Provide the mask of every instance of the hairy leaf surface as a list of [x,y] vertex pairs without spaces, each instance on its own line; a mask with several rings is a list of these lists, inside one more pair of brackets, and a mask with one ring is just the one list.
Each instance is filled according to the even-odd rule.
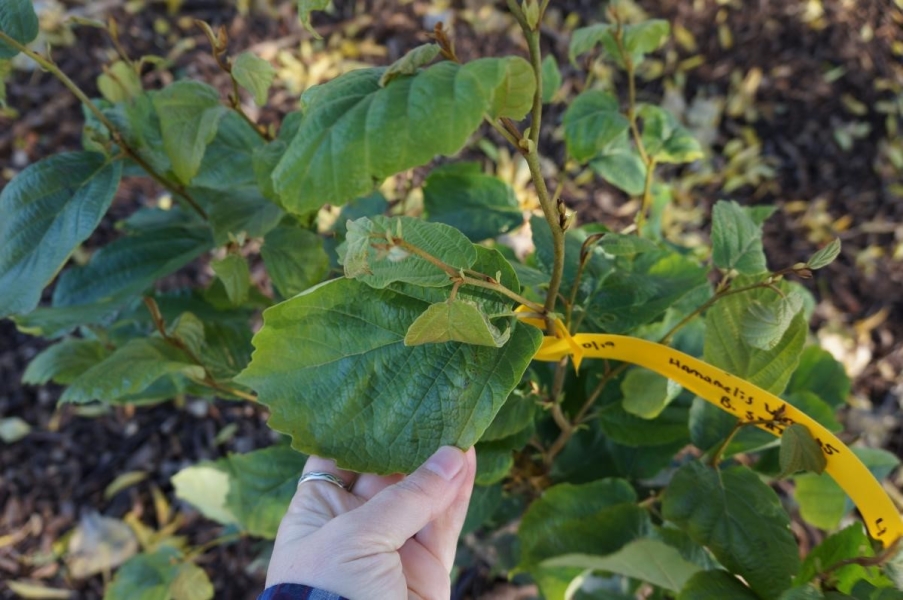
[[109,163],[102,154],[79,152],[58,154],[28,167],[0,192],[0,241],[0,317],[28,313],[37,306],[43,289],[64,265],[73,250],[93,232],[111,203],[120,181],[122,166],[120,162]]
[[452,444],[467,448],[478,440],[517,383],[537,348],[542,334],[534,327],[514,325],[510,342],[501,349],[453,343],[408,347],[402,342],[409,326],[430,304],[391,289],[377,290],[355,280],[343,279],[327,282],[264,312],[264,326],[254,338],[255,350],[251,364],[237,379],[259,392],[260,400],[271,408],[270,427],[293,436],[293,447],[304,452],[335,458],[341,467],[364,472],[410,472],[424,462],[439,445]]
[[683,466],[675,474],[664,494],[662,509],[664,518],[675,523],[687,532],[694,541],[709,548],[720,562],[733,572],[743,576],[753,590],[763,598],[774,598],[791,585],[791,579],[799,569],[799,555],[795,539],[789,528],[789,519],[774,491],[761,481],[757,475],[745,467],[737,467],[721,470],[712,469],[694,461]]
[[437,154],[449,155],[457,153],[482,121],[483,116],[521,118],[529,109],[535,87],[535,79],[529,66],[523,59],[511,57],[479,59],[462,66],[447,62],[440,63],[409,77],[400,77],[381,88],[382,69],[368,69],[353,71],[304,93],[305,115],[297,134],[273,173],[274,187],[288,210],[299,214],[318,209],[324,204],[341,205],[370,191],[377,182],[390,175],[428,162]]

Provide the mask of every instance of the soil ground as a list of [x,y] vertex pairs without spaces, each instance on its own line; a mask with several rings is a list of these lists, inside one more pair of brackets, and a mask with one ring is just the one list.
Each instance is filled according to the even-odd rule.
[[[774,177],[723,193],[723,178],[711,177],[678,197],[679,204],[707,208],[720,196],[748,203],[774,203],[781,209],[766,226],[766,248],[771,265],[789,265],[805,259],[832,236],[840,235],[845,247],[839,260],[806,283],[820,301],[812,330],[855,367],[854,402],[846,417],[848,430],[901,455],[903,439],[898,415],[903,394],[903,203],[900,176],[880,154],[893,134],[877,106],[903,92],[903,11],[895,0],[825,0],[821,2],[680,0],[647,0],[639,3],[652,16],[668,19],[685,34],[667,49],[666,76],[681,83],[677,95],[692,108],[694,97],[735,105],[717,115],[711,138],[716,173],[738,168],[724,156],[730,141],[750,131],[762,142],[756,163],[773,167]],[[17,443],[0,446],[0,536],[13,535],[13,542],[0,545],[0,580],[28,578],[75,591],[73,598],[101,598],[102,579],[69,580],[52,556],[55,543],[90,509],[119,518],[139,506],[146,522],[154,523],[150,486],[156,485],[172,500],[171,475],[187,464],[267,445],[273,440],[261,410],[223,402],[115,410],[89,417],[70,407],[56,407],[59,389],[21,386],[21,372],[45,343],[17,332],[9,320],[0,322],[0,417],[18,416],[33,426],[33,432]],[[120,2],[73,2],[62,3],[62,10],[116,17],[130,54],[167,54],[176,38],[190,36],[197,44],[176,58],[174,73],[224,83],[207,51],[206,40],[186,19],[197,18],[228,26],[232,48],[241,49],[276,40],[275,46],[291,50],[310,37],[297,25],[289,2],[277,3],[274,15],[238,16],[231,3],[215,0],[186,0],[175,16],[168,15],[162,3],[148,3],[129,13]],[[8,103],[22,114],[16,120],[0,118],[0,188],[12,173],[55,152],[80,148],[81,110],[60,84],[43,74],[16,71],[8,84]],[[342,31],[374,50],[361,59],[384,64],[425,39],[423,14],[428,6],[419,0],[401,6],[388,0],[336,1],[336,12],[314,20],[323,35]],[[264,544],[244,540],[209,551],[201,563],[214,580],[217,598],[253,599],[262,587],[262,572],[253,565]],[[98,30],[81,27],[75,46],[55,48],[53,55],[65,72],[92,95],[100,65],[109,55],[110,43]],[[482,33],[465,19],[458,19],[454,29],[461,55],[468,58],[520,50],[508,35]],[[88,245],[97,245],[114,235],[113,223],[156,194],[154,187],[130,180],[123,186],[111,212]],[[624,200],[603,186],[608,196],[564,198],[586,218],[614,221]],[[474,565],[456,594],[457,598],[488,597],[495,584],[485,578],[486,565]],[[553,1],[560,21],[573,12],[583,23],[601,17],[598,0]],[[559,57],[568,86],[577,72],[565,64],[567,37],[554,22],[544,33],[544,45]],[[197,545],[217,535],[208,522],[189,510],[182,532]],[[106,500],[103,491],[118,474],[137,470],[148,472],[148,479]],[[294,106],[295,95],[280,90],[259,119],[273,123]],[[551,108],[543,134],[550,157],[562,157],[554,132],[561,105]],[[660,79],[640,87],[641,99],[657,99],[663,91]],[[865,131],[844,149],[836,132]],[[216,434],[231,423],[238,429],[226,442],[216,443]],[[744,102],[741,82],[762,75]],[[454,8],[475,10],[489,2],[467,1]],[[158,75],[147,76],[146,86],[159,85]],[[6,589],[0,589],[0,599],[15,597]]]

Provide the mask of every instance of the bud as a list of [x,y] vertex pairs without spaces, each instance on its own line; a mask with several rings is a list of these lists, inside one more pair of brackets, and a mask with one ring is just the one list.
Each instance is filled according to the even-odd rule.
[[526,21],[530,28],[534,31],[538,29],[540,18],[540,9],[538,0],[523,0],[522,10]]

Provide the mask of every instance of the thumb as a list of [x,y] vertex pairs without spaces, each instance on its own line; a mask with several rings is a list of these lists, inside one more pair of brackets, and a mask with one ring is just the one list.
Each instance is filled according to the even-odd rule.
[[465,454],[460,449],[445,445],[429,458],[421,467],[401,481],[382,490],[362,506],[340,517],[352,521],[344,525],[350,526],[360,540],[369,540],[375,544],[391,546],[391,550],[397,550],[409,539],[444,512],[458,496],[458,490],[465,481]]

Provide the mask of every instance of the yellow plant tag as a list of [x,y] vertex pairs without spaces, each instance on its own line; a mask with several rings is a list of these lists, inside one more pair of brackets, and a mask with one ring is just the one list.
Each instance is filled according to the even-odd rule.
[[[584,358],[600,358],[624,361],[650,369],[674,381],[705,400],[746,422],[762,422],[756,426],[778,437],[792,424],[804,425],[824,452],[827,462],[826,470],[850,497],[861,513],[871,536],[887,547],[903,535],[903,519],[880,483],[852,451],[833,434],[809,416],[780,398],[740,378],[700,360],[664,345],[628,336],[603,334],[570,334],[561,322],[556,321],[557,337],[546,336],[534,360],[557,361],[567,355],[571,356],[577,369]],[[523,322],[542,328],[546,326],[541,319],[525,318]]]

